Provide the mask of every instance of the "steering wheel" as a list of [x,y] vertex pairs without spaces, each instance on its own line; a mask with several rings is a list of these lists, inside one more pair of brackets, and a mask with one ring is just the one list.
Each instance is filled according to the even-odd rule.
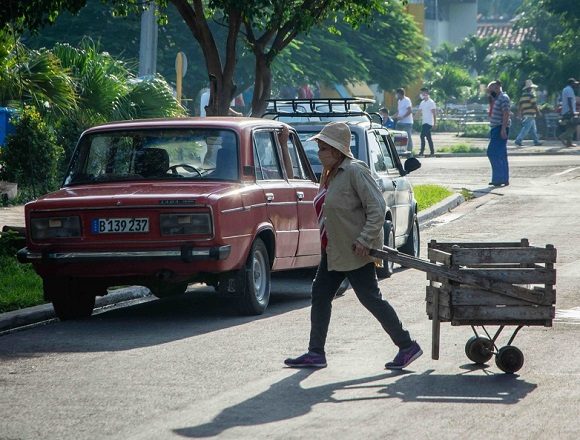
[[177,168],[181,168],[180,167],[184,169],[188,172],[196,172],[201,178],[202,174],[200,170],[189,164],[181,163],[182,164],[177,164],[169,167],[166,172],[172,171],[170,172],[174,175],[178,175]]

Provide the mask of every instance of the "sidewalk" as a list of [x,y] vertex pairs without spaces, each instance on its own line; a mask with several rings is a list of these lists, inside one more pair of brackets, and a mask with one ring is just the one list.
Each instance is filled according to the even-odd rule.
[[[557,139],[552,139],[542,140],[542,146],[534,146],[532,140],[527,139],[523,141],[523,147],[518,147],[511,138],[508,142],[508,155],[523,155],[546,154],[580,154],[580,146],[576,147],[566,147]],[[433,139],[436,156],[447,157],[454,156],[458,157],[463,156],[477,156],[486,155],[485,151],[479,154],[467,153],[446,153],[444,152],[438,153],[438,148],[450,147],[460,144],[466,144],[479,149],[486,150],[489,142],[488,138],[477,138],[459,137],[455,132],[445,132],[443,133],[433,132]],[[418,154],[420,147],[420,139],[418,134],[413,134],[414,153]],[[428,146],[426,146],[426,153],[428,153]]]

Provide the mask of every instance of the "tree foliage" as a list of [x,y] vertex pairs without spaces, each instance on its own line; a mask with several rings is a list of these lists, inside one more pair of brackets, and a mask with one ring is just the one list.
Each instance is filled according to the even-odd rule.
[[3,179],[19,183],[31,192],[31,196],[35,197],[55,189],[58,185],[57,174],[58,165],[63,153],[62,148],[57,145],[55,135],[34,107],[25,106],[15,123],[15,133],[9,136],[6,146],[2,149],[0,159]]
[[59,14],[64,11],[75,13],[85,6],[87,0],[3,0],[0,3],[0,29],[4,28],[8,25],[14,26],[17,30],[26,30],[34,31],[48,24],[54,23]]

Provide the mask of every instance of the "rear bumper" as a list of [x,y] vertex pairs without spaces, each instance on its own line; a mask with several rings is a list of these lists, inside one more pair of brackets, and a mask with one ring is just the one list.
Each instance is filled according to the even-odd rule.
[[45,262],[86,262],[95,261],[104,262],[108,261],[121,262],[161,260],[189,262],[204,260],[225,260],[231,254],[231,245],[225,245],[207,248],[197,248],[188,246],[184,246],[179,249],[155,250],[121,251],[117,251],[53,252],[49,251],[41,252],[32,252],[25,248],[18,251],[17,256],[18,261],[22,263]]

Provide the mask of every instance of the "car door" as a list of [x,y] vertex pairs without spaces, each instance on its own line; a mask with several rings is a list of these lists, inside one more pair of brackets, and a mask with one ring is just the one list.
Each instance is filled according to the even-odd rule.
[[[296,254],[299,239],[298,216],[298,203],[295,189],[284,177],[279,153],[275,139],[276,133],[272,130],[263,129],[254,131],[253,135],[255,172],[257,185],[261,188],[264,194],[264,202],[266,206],[268,217],[275,230],[276,241],[275,246],[275,255],[276,259],[293,258]],[[275,268],[286,268],[289,262],[277,261]]]
[[313,203],[314,198],[318,191],[318,184],[310,179],[314,176],[309,176],[305,165],[307,160],[306,156],[302,150],[298,137],[295,133],[291,133],[288,139],[287,146],[292,166],[292,175],[288,176],[288,181],[295,191],[297,201],[299,237],[298,243],[297,256],[319,255],[320,251],[320,236],[317,218],[314,208]]
[[395,233],[397,244],[402,244],[410,229],[412,222],[413,199],[411,186],[408,180],[401,172],[401,166],[399,157],[392,139],[387,132],[380,130],[379,144],[385,158],[387,166],[387,173],[395,188]]
[[368,159],[369,166],[382,193],[387,206],[391,212],[393,217],[393,224],[396,228],[397,207],[396,200],[396,183],[388,172],[388,168],[393,165],[389,162],[390,156],[384,156],[384,148],[381,148],[380,141],[381,138],[376,130],[369,130],[367,133]]

